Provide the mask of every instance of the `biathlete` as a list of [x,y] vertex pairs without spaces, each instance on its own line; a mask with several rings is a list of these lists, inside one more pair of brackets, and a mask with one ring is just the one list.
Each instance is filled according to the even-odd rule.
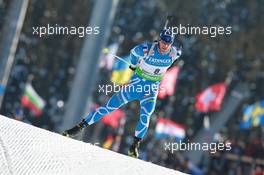
[[[140,143],[143,139],[147,132],[150,120],[151,115],[154,111],[158,92],[159,85],[162,78],[167,70],[181,55],[181,49],[173,46],[172,45],[174,41],[174,35],[170,29],[163,29],[160,34],[159,40],[157,42],[149,43],[144,43],[136,46],[131,50],[130,57],[130,61],[131,63],[130,68],[135,71],[128,85],[127,85],[118,92],[113,95],[105,105],[98,108],[89,113],[81,122],[72,128],[63,132],[64,136],[72,137],[77,134],[83,129],[88,126],[93,124],[98,121],[104,116],[110,113],[119,108],[123,105],[131,101],[136,100],[140,101],[140,115],[139,120],[136,126],[135,131],[134,140],[128,151],[128,155],[134,157],[138,158],[139,154],[138,150]],[[156,87],[146,91],[136,92],[134,87],[140,87],[138,86],[145,87],[143,86]]]

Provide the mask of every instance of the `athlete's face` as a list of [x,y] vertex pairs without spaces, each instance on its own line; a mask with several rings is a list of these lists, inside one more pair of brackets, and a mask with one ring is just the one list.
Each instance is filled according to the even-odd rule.
[[160,40],[159,43],[159,50],[161,54],[167,53],[171,48],[171,45],[173,44],[169,43],[168,43],[162,40]]

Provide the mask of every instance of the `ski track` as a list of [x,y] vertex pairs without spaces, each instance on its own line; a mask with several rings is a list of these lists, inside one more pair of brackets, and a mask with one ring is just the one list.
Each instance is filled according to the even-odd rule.
[[73,174],[84,175],[88,174],[97,175],[122,175],[127,174],[134,175],[163,175],[161,174],[171,175],[184,174],[177,171],[159,166],[152,163],[133,158],[83,142],[64,137],[58,134],[41,129],[0,115],[0,127],[1,141],[0,148],[0,170],[6,170],[4,171],[0,171],[0,175],[4,174],[25,175],[23,174],[32,175],[46,175],[60,174],[67,175]]

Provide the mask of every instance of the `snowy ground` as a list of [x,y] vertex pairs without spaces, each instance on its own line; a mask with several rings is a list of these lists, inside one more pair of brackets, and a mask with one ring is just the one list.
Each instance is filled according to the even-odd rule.
[[51,175],[54,174],[75,174],[82,175],[80,174],[103,175],[122,175],[126,174],[133,175],[149,175],[147,174],[156,175],[179,175],[183,173],[169,169],[120,154],[89,144],[60,136],[59,134],[54,133],[16,121],[0,115],[0,174],[6,175],[10,174],[14,175],[21,174],[34,174],[38,175],[43,174]]

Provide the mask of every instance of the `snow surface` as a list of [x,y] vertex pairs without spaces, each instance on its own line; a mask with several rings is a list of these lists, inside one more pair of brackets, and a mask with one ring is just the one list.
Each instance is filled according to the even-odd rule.
[[43,174],[47,175],[58,174],[99,175],[127,175],[125,174],[134,175],[177,175],[184,174],[177,171],[166,168],[147,162],[133,158],[83,142],[64,137],[58,134],[32,126],[0,115],[0,174],[7,175],[18,175],[16,174],[27,175],[34,174],[39,175]]

